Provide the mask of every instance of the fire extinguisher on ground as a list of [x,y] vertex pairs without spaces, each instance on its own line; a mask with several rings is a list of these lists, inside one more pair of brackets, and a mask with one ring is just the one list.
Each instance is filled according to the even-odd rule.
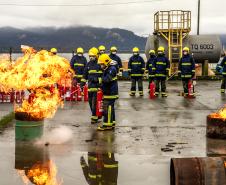
[[154,81],[150,83],[150,97],[149,95],[150,99],[154,99],[155,97],[155,85]]
[[79,84],[77,84],[77,101],[82,101],[82,95],[81,88]]
[[88,101],[88,88],[87,84],[86,84],[83,89],[84,97],[84,101]]
[[193,81],[191,80],[189,80],[188,85],[188,97],[190,98],[194,98],[195,97],[193,93],[194,89],[193,88]]
[[98,90],[97,95],[96,111],[96,116],[101,117],[103,116],[103,94],[102,90]]

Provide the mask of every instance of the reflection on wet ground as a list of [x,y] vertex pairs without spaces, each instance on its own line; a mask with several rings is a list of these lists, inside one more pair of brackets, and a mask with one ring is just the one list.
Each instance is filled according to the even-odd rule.
[[3,130],[0,136],[0,172],[1,176],[0,181],[0,185],[12,185],[35,184],[59,184],[72,185],[76,184],[83,185],[109,184],[114,185],[145,185],[149,184],[164,185],[169,185],[170,170],[170,159],[173,157],[204,157],[207,155],[214,155],[225,152],[225,142],[208,139],[206,143],[205,131],[206,116],[210,113],[216,110],[225,103],[225,97],[221,97],[219,93],[219,82],[200,82],[198,87],[199,95],[196,99],[192,100],[185,99],[179,96],[175,92],[179,90],[175,87],[175,83],[179,86],[180,82],[173,82],[174,86],[169,85],[170,96],[166,99],[161,99],[149,100],[147,95],[143,98],[130,98],[128,94],[129,86],[129,82],[123,82],[119,84],[121,88],[120,99],[117,103],[117,126],[114,132],[97,132],[95,125],[89,125],[89,113],[88,104],[83,102],[73,103],[67,103],[64,108],[59,110],[54,118],[49,120],[45,120],[45,134],[64,124],[68,128],[73,131],[73,139],[66,143],[58,145],[49,143],[49,145],[41,144],[19,142],[15,142],[14,127],[10,127]]

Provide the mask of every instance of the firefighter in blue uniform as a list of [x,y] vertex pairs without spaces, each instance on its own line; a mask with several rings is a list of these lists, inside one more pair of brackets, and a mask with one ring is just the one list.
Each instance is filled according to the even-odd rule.
[[123,68],[121,59],[117,54],[117,48],[114,46],[113,45],[110,49],[110,53],[109,57],[113,60],[117,62],[116,67],[119,74],[119,76],[121,76],[123,71]]
[[138,81],[138,87],[140,96],[143,96],[143,77],[145,70],[145,64],[144,60],[139,54],[139,48],[135,47],[134,49],[133,47],[133,55],[129,60],[128,67],[128,71],[131,78],[131,89],[130,96],[135,96],[136,92],[136,84]]
[[155,76],[152,69],[153,67],[153,62],[155,61],[156,57],[155,52],[154,50],[150,50],[149,53],[150,58],[148,60],[146,64],[146,71],[148,74],[148,78],[149,82],[148,89],[150,89],[150,85],[154,80]]
[[90,60],[85,67],[83,77],[81,81],[81,85],[83,88],[85,84],[88,80],[88,91],[89,103],[92,114],[91,121],[92,124],[94,124],[98,122],[98,118],[96,114],[96,110],[97,94],[98,89],[101,87],[100,80],[102,76],[103,73],[101,68],[99,64],[97,63],[98,59],[98,52],[99,52],[97,48],[91,48],[89,51],[89,58]]
[[[165,55],[165,51],[164,47],[161,47],[161,45],[158,49],[158,53],[156,58],[153,63],[153,69],[152,67],[153,72],[155,75],[155,81],[156,87],[155,92],[155,96],[158,96],[160,93],[161,92],[162,96],[163,97],[167,97],[166,90],[166,79],[169,75],[170,69],[170,64],[169,60]],[[160,85],[161,87],[161,91],[160,90]]]
[[76,82],[76,83],[80,83],[83,76],[84,70],[87,63],[87,61],[85,57],[83,56],[84,52],[83,48],[79,47],[78,49],[77,47],[76,55],[72,57],[70,64],[71,68],[74,70],[75,74],[74,79]]
[[221,89],[221,93],[224,94],[225,93],[226,85],[226,55],[218,66],[218,71],[220,71],[222,75]]
[[105,54],[106,52],[106,47],[104,45],[100,45],[98,48],[99,52],[99,55]]
[[107,54],[103,54],[99,57],[98,62],[98,63],[101,67],[103,71],[103,75],[101,79],[103,94],[103,106],[104,112],[103,125],[99,127],[98,128],[99,131],[111,130],[114,129],[115,125],[115,102],[117,98],[118,100],[118,89],[117,74],[117,70],[115,66],[113,65],[111,65],[111,60],[112,61],[108,55]]
[[190,50],[188,47],[184,47],[183,50],[183,55],[179,62],[178,69],[178,76],[181,77],[183,85],[184,92],[184,96],[187,97],[188,95],[188,86],[189,82],[195,75],[195,63],[194,59],[190,53],[189,54]]

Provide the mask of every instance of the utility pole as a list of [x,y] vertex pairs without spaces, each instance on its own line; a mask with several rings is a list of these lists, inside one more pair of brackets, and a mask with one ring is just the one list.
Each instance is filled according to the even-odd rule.
[[198,18],[197,31],[197,35],[201,34],[200,33],[200,7],[201,3],[200,0],[198,0]]

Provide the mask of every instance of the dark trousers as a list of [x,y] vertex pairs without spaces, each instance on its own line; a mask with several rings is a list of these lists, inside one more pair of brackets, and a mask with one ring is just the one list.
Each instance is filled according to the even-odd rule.
[[223,76],[221,86],[221,90],[225,90],[226,88],[226,76]]
[[112,126],[113,122],[115,122],[115,106],[114,108],[115,104],[114,106],[115,102],[115,99],[104,99],[103,104],[104,114],[103,123],[104,121],[103,125],[106,126]]
[[191,79],[184,78],[183,80],[182,78],[182,82],[185,95],[186,94],[188,94],[188,86],[189,82]]
[[92,115],[91,119],[94,120],[98,120],[98,117],[96,115],[96,111],[97,97],[97,92],[89,92],[88,95],[90,110],[91,108]]
[[135,93],[136,91],[136,85],[138,82],[138,88],[139,92],[143,92],[143,82],[142,77],[132,77],[131,80],[131,93]]
[[161,92],[166,93],[164,92],[166,92],[166,79],[156,79],[155,82],[156,87],[155,92],[158,93],[160,92],[160,90],[161,88]]
[[150,89],[150,84],[154,81],[154,77],[149,77],[148,81],[149,81],[148,85],[148,89]]

